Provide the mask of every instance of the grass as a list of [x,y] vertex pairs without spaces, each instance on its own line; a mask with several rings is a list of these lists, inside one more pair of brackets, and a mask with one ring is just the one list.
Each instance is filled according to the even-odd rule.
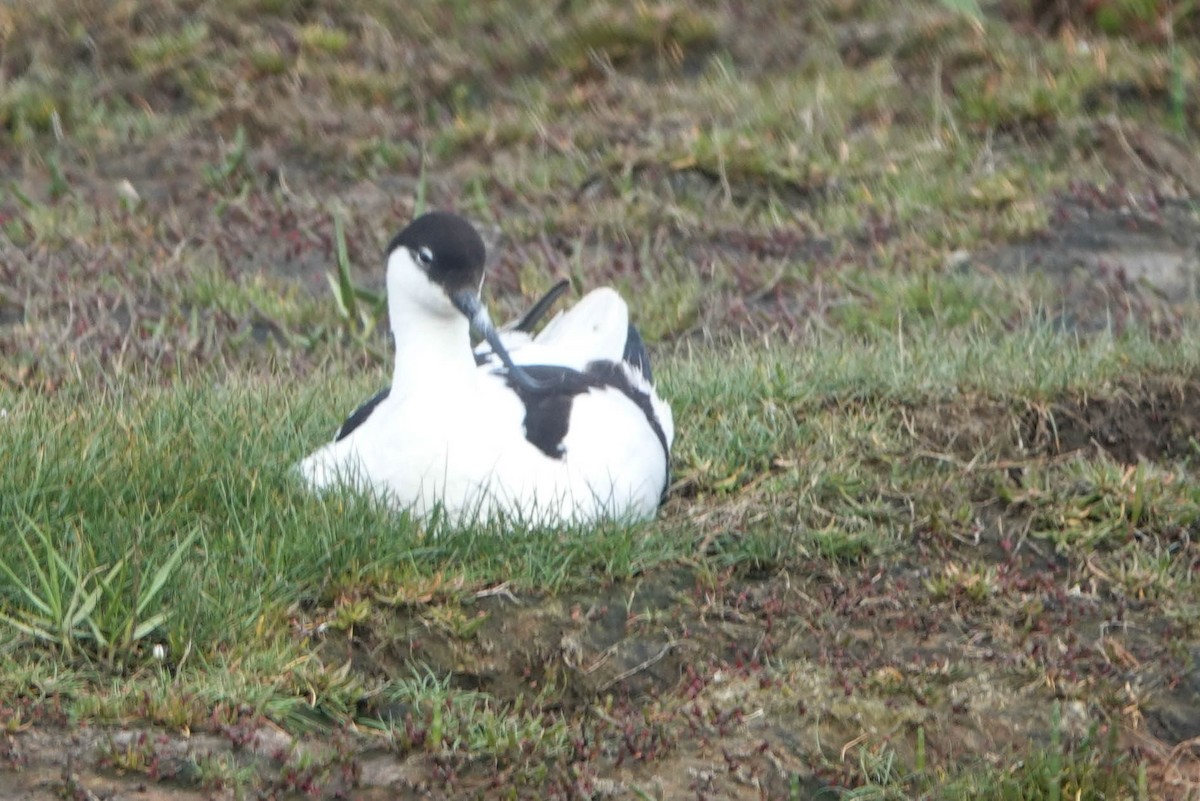
[[110,666],[140,645],[141,641],[167,621],[164,612],[148,614],[148,609],[173,573],[195,537],[194,531],[183,539],[146,582],[139,573],[145,566],[140,562],[139,542],[132,543],[133,566],[123,557],[109,567],[98,565],[87,543],[76,540],[60,550],[41,528],[27,518],[26,522],[42,547],[39,553],[19,528],[16,536],[32,576],[25,581],[5,562],[0,562],[0,568],[20,592],[25,609],[20,617],[3,615],[0,619],[23,634],[60,648],[68,659],[73,658],[78,644],[85,643]]
[[[33,636],[49,650],[8,650],[0,658],[7,691],[31,700],[29,679],[52,667],[66,681],[44,691],[73,719],[99,721],[139,718],[175,728],[260,716],[297,731],[357,723],[381,734],[399,754],[488,755],[533,784],[548,780],[528,759],[576,759],[565,744],[577,727],[554,711],[561,691],[552,681],[530,708],[506,697],[452,688],[441,675],[400,670],[385,682],[352,670],[320,642],[319,630],[380,632],[388,608],[416,608],[425,628],[450,642],[473,643],[488,617],[472,608],[473,594],[497,587],[531,598],[567,597],[595,585],[615,586],[682,567],[714,576],[823,570],[856,572],[862,565],[906,559],[912,540],[969,541],[997,502],[1026,522],[1028,540],[1115,576],[1113,586],[1184,612],[1195,586],[1159,548],[1200,521],[1192,457],[1129,469],[1100,455],[1059,457],[1015,433],[1034,408],[1055,428],[1053,405],[1096,394],[1163,392],[1193,374],[1198,332],[1190,328],[1167,342],[1139,329],[1084,338],[1035,323],[1001,334],[990,315],[961,315],[953,306],[977,307],[971,292],[938,293],[927,315],[823,335],[808,348],[783,350],[749,342],[716,351],[681,347],[657,365],[661,389],[672,400],[681,432],[675,451],[676,496],[655,524],[577,532],[426,529],[364,497],[311,497],[294,480],[293,464],[335,428],[342,413],[387,379],[380,368],[346,379],[339,364],[300,377],[280,372],[188,371],[161,385],[126,372],[101,386],[72,382],[53,394],[0,392],[0,448],[11,460],[0,479],[4,571],[12,579],[3,596],[11,637]],[[989,616],[1013,603],[1004,568],[970,553],[956,557],[924,583],[930,603]],[[1046,783],[1050,764],[1039,751],[1017,772],[949,773],[973,797],[1019,797]],[[1085,751],[1064,772],[1065,787],[1129,786]],[[917,787],[878,753],[857,768],[862,787]],[[968,398],[991,409],[984,422],[937,418]],[[236,764],[217,761],[200,774],[237,775]],[[1015,485],[1003,477],[1016,463],[1024,475]],[[881,293],[904,298],[901,280]],[[387,718],[387,709],[408,709],[405,719]],[[1030,681],[1045,668],[1025,665]]]
[[876,754],[862,748],[860,755],[864,774],[874,778],[846,795],[846,799],[872,799],[920,797],[944,799],[967,798],[1001,801],[1011,799],[1042,799],[1049,801],[1065,798],[1146,798],[1143,773],[1132,771],[1111,732],[1105,734],[1093,729],[1079,742],[1069,746],[1063,743],[1057,710],[1051,721],[1050,742],[1043,747],[1032,749],[1018,766],[1005,770],[989,771],[964,779],[952,779],[919,769],[904,774],[896,762],[895,752],[886,749]]
[[[439,575],[457,575],[471,588],[506,583],[517,589],[555,592],[596,581],[619,581],[690,556],[692,524],[678,507],[656,525],[579,533],[428,530],[366,499],[338,496],[316,499],[304,491],[291,472],[296,461],[335,428],[340,414],[386,379],[378,372],[348,382],[336,375],[183,377],[162,388],[120,377],[101,392],[65,389],[53,395],[0,395],[7,414],[0,435],[12,461],[0,484],[1,512],[10,521],[3,565],[19,591],[8,600],[24,614],[54,618],[53,634],[37,635],[57,646],[69,663],[80,649],[95,657],[110,639],[95,635],[100,593],[126,599],[125,613],[155,623],[123,645],[123,659],[151,659],[139,642],[153,629],[176,660],[188,649],[201,660],[287,638],[287,631],[262,631],[265,620],[278,625],[293,604],[333,602],[332,588],[372,585],[380,592]],[[1194,333],[1166,345],[1139,333],[1080,340],[1042,327],[998,337],[963,331],[948,341],[901,329],[864,340],[831,337],[816,347],[788,353],[743,345],[733,360],[704,351],[676,356],[660,367],[661,385],[684,425],[675,453],[676,475],[702,505],[706,497],[766,515],[761,536],[776,558],[815,547],[813,531],[871,532],[872,549],[893,547],[912,532],[913,519],[874,504],[888,491],[916,495],[931,468],[887,460],[883,454],[901,455],[912,440],[897,430],[899,410],[977,394],[1016,409],[1100,387],[1125,386],[1186,370],[1197,345]],[[1046,509],[1033,518],[1064,545],[1096,544],[1113,525],[1121,532],[1160,519],[1187,526],[1197,500],[1168,473],[1148,467],[1128,472],[1108,463],[1071,462],[1045,468],[1007,501]],[[719,557],[734,565],[759,561],[763,540],[737,539]],[[1055,496],[1063,482],[1083,488],[1075,499]],[[126,564],[131,555],[149,581],[143,588]],[[950,488],[938,494],[949,499],[963,491]]]

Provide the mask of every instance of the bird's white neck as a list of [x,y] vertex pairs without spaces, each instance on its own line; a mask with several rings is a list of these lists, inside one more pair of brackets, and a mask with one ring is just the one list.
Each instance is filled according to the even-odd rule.
[[398,396],[407,395],[410,389],[437,383],[465,383],[474,376],[475,364],[470,345],[470,325],[466,318],[452,306],[443,288],[431,281],[426,273],[416,265],[408,248],[399,247],[389,256],[387,282],[389,319],[395,342],[395,359],[393,379],[393,393]]
[[468,321],[460,315],[446,316],[434,316],[411,309],[390,308],[391,326],[395,342],[395,360],[393,376],[393,390],[402,390],[432,382],[465,382],[474,376],[476,368],[470,342]]

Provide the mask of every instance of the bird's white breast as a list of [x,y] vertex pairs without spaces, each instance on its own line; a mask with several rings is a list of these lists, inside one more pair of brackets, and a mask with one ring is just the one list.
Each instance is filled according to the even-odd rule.
[[643,518],[652,516],[658,506],[667,458],[642,410],[615,388],[595,389],[574,397],[562,458],[549,457],[526,439],[524,427],[525,407],[501,377],[480,369],[469,384],[454,392],[392,392],[352,434],[315,452],[301,464],[302,474],[313,487],[324,488],[344,483],[371,487],[392,503],[427,519],[440,507],[455,524],[494,516],[498,511],[527,522],[591,522],[603,517]]

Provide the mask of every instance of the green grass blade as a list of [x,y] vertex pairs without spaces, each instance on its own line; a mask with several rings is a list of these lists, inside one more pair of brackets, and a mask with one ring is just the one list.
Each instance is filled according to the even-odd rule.
[[[56,607],[57,611],[62,612],[61,598],[59,592],[61,585],[59,581],[60,571],[62,576],[76,586],[80,583],[80,577],[76,569],[68,564],[45,531],[30,520],[31,526],[44,547],[47,558],[48,576],[46,583],[46,589],[51,601]],[[36,560],[34,565],[37,570]]]
[[344,227],[340,214],[334,213],[334,228],[337,274],[337,284],[336,293],[339,305],[348,319],[355,320],[359,318],[359,313],[354,285],[350,272],[351,268],[345,236]]
[[80,624],[91,619],[93,613],[104,591],[103,585],[99,584],[84,594],[84,586],[92,574],[88,574],[81,582],[76,585],[72,595],[72,604],[69,608],[70,612],[64,619],[69,629],[73,631]]
[[[136,615],[140,617],[147,607],[158,595],[177,568],[185,554],[199,534],[199,528],[192,530],[178,545],[167,560],[158,569],[155,573],[150,584],[137,600],[135,609]],[[135,636],[135,640],[139,638]]]
[[[14,581],[25,591],[31,602],[49,616],[55,616],[62,599],[56,599],[57,593],[47,572],[42,569],[38,558],[24,533],[18,530],[16,534],[41,585],[41,589],[46,597],[41,597],[13,576]],[[42,536],[39,527],[28,515],[23,513],[27,523],[39,536],[49,549],[48,540]]]
[[[26,598],[32,604],[45,615],[52,616],[53,610],[37,594],[32,588],[22,581],[4,560],[0,560],[0,568],[13,584]],[[37,571],[36,562],[31,557],[31,562]],[[18,532],[18,536],[24,544],[24,538]]]
[[346,302],[342,296],[342,290],[339,278],[335,277],[331,272],[325,274],[332,292],[339,316],[344,319],[351,319],[350,312]]
[[[110,640],[102,630],[97,622],[93,618],[88,618],[86,622],[88,629],[91,633],[91,636],[98,649],[108,649],[110,646]],[[111,655],[106,655],[107,660]]]
[[130,643],[135,643],[143,639],[164,623],[165,623],[169,616],[165,611],[154,615],[139,623],[133,631],[130,639]]
[[354,291],[357,298],[370,304],[376,307],[382,307],[385,302],[385,294],[360,286],[355,286]]
[[56,644],[59,640],[58,636],[47,630],[32,624],[23,622],[5,613],[0,612],[0,620],[21,632],[40,640]]

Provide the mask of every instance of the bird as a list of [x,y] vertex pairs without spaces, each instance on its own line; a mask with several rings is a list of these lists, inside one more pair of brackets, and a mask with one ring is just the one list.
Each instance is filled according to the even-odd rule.
[[[672,410],[655,389],[646,347],[620,294],[610,287],[596,288],[534,332],[536,325],[569,284],[562,280],[511,327],[495,328],[482,298],[487,250],[476,228],[462,216],[444,210],[421,214],[392,238],[386,251],[386,296],[395,354],[391,384],[351,413],[332,439],[298,463],[302,479],[312,491],[365,490],[426,522],[439,518],[458,526],[498,520],[511,525],[594,525],[607,521],[634,522],[653,518],[667,495],[674,428]],[[472,348],[472,329],[482,340]]]

